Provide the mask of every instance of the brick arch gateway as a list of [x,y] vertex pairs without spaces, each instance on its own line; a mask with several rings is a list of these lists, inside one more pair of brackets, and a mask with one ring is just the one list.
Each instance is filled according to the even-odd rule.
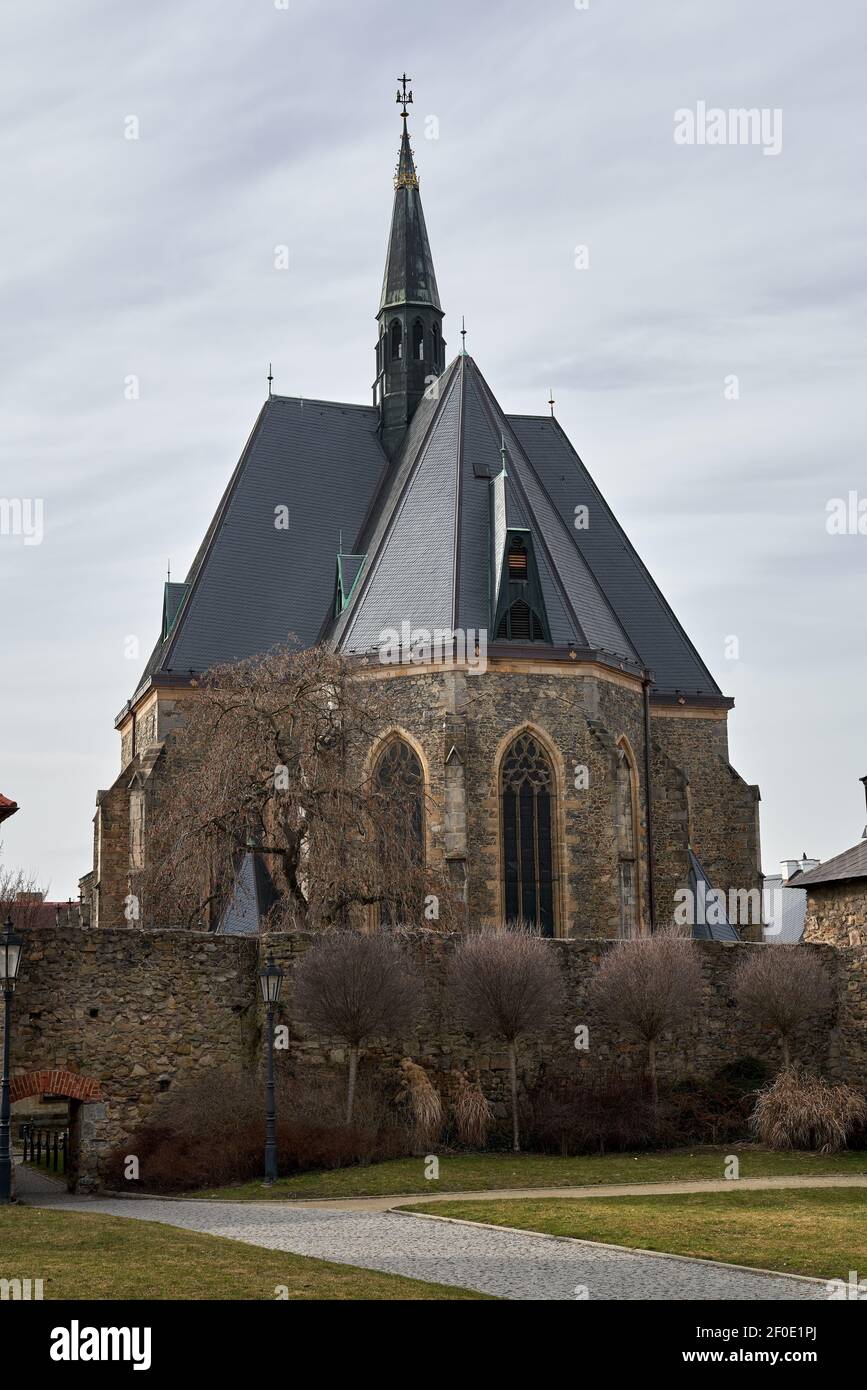
[[86,1191],[97,1185],[93,1147],[94,1132],[99,1121],[104,1119],[106,1109],[101,1083],[95,1078],[62,1069],[43,1069],[10,1076],[10,1103],[36,1096],[49,1095],[68,1100],[70,1110],[66,1176],[67,1187],[71,1191]]

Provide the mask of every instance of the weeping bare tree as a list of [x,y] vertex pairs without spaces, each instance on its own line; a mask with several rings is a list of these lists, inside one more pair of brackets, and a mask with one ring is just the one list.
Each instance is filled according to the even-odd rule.
[[700,1003],[702,988],[701,973],[694,942],[673,926],[659,929],[654,935],[620,940],[603,959],[591,984],[589,1002],[614,1029],[639,1040],[645,1045],[653,1106],[658,1107],[657,1051],[663,1033],[680,1028]]
[[805,1025],[818,1019],[833,1007],[835,998],[833,986],[822,964],[802,944],[762,946],[741,961],[734,975],[733,990],[738,1008],[745,1017],[774,1031],[781,1041],[783,1072],[790,1067],[793,1038]]
[[395,704],[399,682],[373,679],[365,667],[323,647],[298,652],[287,645],[250,660],[212,669],[184,704],[184,723],[170,738],[146,810],[148,825],[146,863],[133,884],[146,925],[214,921],[234,882],[241,854],[253,849],[267,865],[279,896],[269,924],[272,929],[354,926],[365,908],[383,920],[429,926],[424,904],[437,901],[436,924],[446,926],[459,905],[444,870],[426,863],[421,838],[423,786],[398,775],[383,781],[371,765],[371,751],[384,730],[397,724]]
[[373,1038],[398,1036],[414,1023],[420,1005],[421,983],[416,971],[411,966],[400,940],[382,931],[370,934],[347,931],[331,931],[318,936],[301,960],[294,973],[294,1009],[300,1019],[323,1036],[340,1039],[348,1045],[346,1123],[352,1122],[360,1047]]
[[449,980],[451,993],[459,1013],[470,1030],[506,1044],[509,1060],[513,1150],[520,1152],[517,1068],[517,1051],[520,1040],[551,1025],[561,1012],[564,1004],[564,987],[554,948],[531,929],[519,923],[499,929],[486,929],[464,940],[453,955]]

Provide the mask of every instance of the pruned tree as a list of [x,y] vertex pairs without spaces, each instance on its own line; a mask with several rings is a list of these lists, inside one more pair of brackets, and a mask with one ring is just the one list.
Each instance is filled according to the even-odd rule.
[[412,1026],[417,1016],[421,998],[421,981],[400,942],[383,931],[370,934],[351,931],[329,931],[316,938],[294,971],[294,1009],[300,1019],[323,1036],[340,1039],[348,1045],[346,1123],[352,1122],[358,1062],[361,1046],[373,1038],[399,1036]]
[[648,936],[621,940],[603,957],[591,984],[589,998],[591,1004],[612,1027],[644,1044],[654,1110],[658,1105],[657,1052],[663,1033],[681,1028],[701,1001],[702,979],[695,943],[673,926],[667,926]]
[[[202,678],[194,695],[184,700],[183,723],[169,738],[146,805],[145,863],[132,885],[140,900],[145,925],[214,922],[232,887],[243,852],[254,849],[262,858],[279,893],[270,928],[355,927],[365,910],[393,923],[447,926],[458,900],[442,865],[427,863],[418,836],[409,830],[421,822],[424,788],[394,779],[386,785],[374,775],[370,756],[384,730],[396,724],[397,681],[371,679],[364,665],[323,647],[299,651],[286,646],[246,661],[213,669]],[[425,905],[433,898],[438,904],[437,918],[425,917]]]
[[506,1045],[509,1061],[513,1150],[520,1151],[517,1068],[517,1049],[522,1039],[551,1025],[562,1011],[565,1000],[564,986],[554,948],[534,931],[517,922],[500,929],[488,928],[464,939],[452,958],[449,979],[450,991],[458,1011],[467,1027],[473,1032],[496,1039]]
[[733,992],[737,1006],[745,1017],[774,1031],[781,1041],[783,1071],[791,1065],[791,1050],[794,1037],[807,1024],[816,1020],[833,1007],[835,999],[832,983],[820,961],[801,944],[759,946],[740,962],[734,975]]

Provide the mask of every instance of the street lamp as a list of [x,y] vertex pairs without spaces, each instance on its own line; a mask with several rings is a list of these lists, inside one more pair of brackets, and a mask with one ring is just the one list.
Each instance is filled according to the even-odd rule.
[[258,975],[262,997],[267,1009],[267,1059],[266,1106],[265,1185],[271,1185],[277,1178],[276,1119],[274,1073],[274,1019],[285,973],[273,960],[273,956],[269,954],[265,967],[259,970]]
[[12,1173],[10,1092],[9,1085],[11,1030],[11,1003],[21,961],[22,939],[14,933],[11,917],[7,917],[4,927],[4,933],[0,940],[0,986],[3,990],[4,1002],[4,1032],[2,1078],[2,1087],[0,1091],[0,1204],[8,1204],[11,1200]]

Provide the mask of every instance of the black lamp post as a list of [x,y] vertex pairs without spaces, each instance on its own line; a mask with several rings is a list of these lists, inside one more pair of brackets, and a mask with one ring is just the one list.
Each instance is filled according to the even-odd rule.
[[267,1009],[267,1058],[266,1105],[265,1184],[270,1185],[277,1179],[277,1157],[274,1067],[274,1019],[285,973],[274,961],[269,953],[266,965],[258,973],[262,997]]
[[11,1129],[11,1115],[9,1081],[11,1038],[11,1005],[21,959],[22,939],[14,933],[11,917],[7,917],[3,935],[0,939],[0,986],[3,990],[4,1002],[4,1034],[2,1076],[2,1088],[0,1092],[0,1204],[8,1204],[11,1200],[12,1176]]

